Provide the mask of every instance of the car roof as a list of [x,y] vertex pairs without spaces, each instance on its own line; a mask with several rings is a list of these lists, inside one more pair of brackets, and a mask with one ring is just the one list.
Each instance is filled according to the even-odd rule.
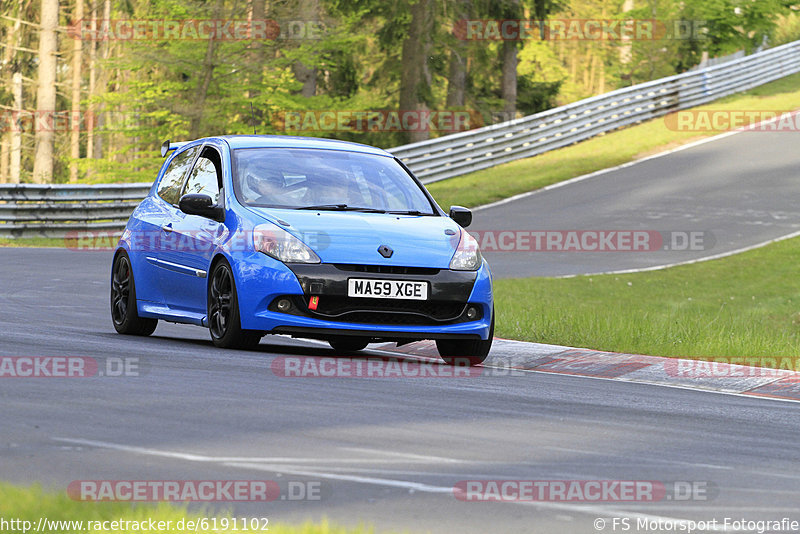
[[338,150],[386,156],[393,156],[381,148],[362,144],[329,139],[300,136],[266,135],[228,135],[209,138],[205,139],[221,139],[227,142],[232,149],[255,148],[300,148]]

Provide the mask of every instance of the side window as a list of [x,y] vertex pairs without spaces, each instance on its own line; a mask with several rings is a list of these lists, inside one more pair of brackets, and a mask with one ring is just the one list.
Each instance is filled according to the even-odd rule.
[[206,147],[197,159],[186,183],[183,194],[193,193],[211,196],[211,198],[216,205],[219,201],[219,189],[222,182],[222,163],[218,152],[212,148]]
[[197,161],[190,174],[183,194],[204,194],[210,196],[215,204],[218,203],[220,192],[218,182],[218,174],[216,165],[210,158],[206,156],[211,154],[205,153]]
[[193,147],[179,154],[173,158],[165,172],[159,185],[158,192],[159,196],[168,203],[174,205],[178,204],[183,179],[197,152],[200,147]]

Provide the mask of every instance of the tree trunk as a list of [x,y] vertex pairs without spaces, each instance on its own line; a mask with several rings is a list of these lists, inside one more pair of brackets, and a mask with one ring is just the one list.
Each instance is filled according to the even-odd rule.
[[[251,0],[250,5],[250,15],[251,21],[262,21],[266,20],[266,0]],[[263,48],[263,43],[259,40],[257,40],[253,43],[256,50]]]
[[[105,125],[106,119],[105,107],[102,102],[97,105],[96,115],[91,118],[96,118],[96,128],[100,130],[100,134],[94,136],[94,156],[97,158],[103,158],[103,138],[104,132],[102,131]],[[100,68],[96,89],[101,95],[107,92],[108,77],[106,68]],[[101,50],[101,60],[107,60],[110,56],[110,50],[112,42],[109,40],[103,40]],[[103,21],[111,21],[111,5],[110,0],[104,0],[103,9]]]
[[[619,54],[620,62],[624,65],[630,63],[632,56],[632,47],[630,41],[630,37],[624,36],[622,38],[622,45],[619,50]],[[622,12],[626,13],[634,9],[634,0],[624,0],[622,7]]]
[[504,108],[503,110],[506,115],[505,119],[509,120],[513,119],[516,112],[517,86],[517,62],[518,64],[516,42],[512,41],[504,41],[502,47],[502,74],[501,95],[504,102]]
[[[504,108],[503,110],[506,115],[505,119],[510,120],[514,118],[516,114],[517,86],[517,68],[518,64],[517,49],[517,41],[505,40],[502,45],[501,51],[502,57],[502,69],[501,96],[504,102]],[[511,0],[509,3],[509,18],[515,19],[519,19],[521,14],[519,4],[519,0]]]
[[9,166],[11,131],[2,132],[2,143],[0,146],[0,183],[7,183],[10,181],[9,174]]
[[[450,53],[446,106],[450,108],[465,106],[466,101],[467,65],[468,49],[468,45],[467,41],[456,38]],[[456,4],[454,10],[454,16],[457,25],[461,23],[459,21],[471,19],[471,8],[472,4],[470,0],[459,0]]]
[[[402,47],[402,61],[399,106],[401,112],[412,111],[424,112],[429,110],[431,76],[428,62],[432,46],[432,37],[434,26],[434,0],[417,0],[411,7],[412,18],[407,35]],[[425,122],[419,119],[420,127],[414,128],[406,133],[407,142],[416,142],[426,140],[430,137],[430,133],[424,126]]]
[[[605,63],[607,55],[607,42],[603,39],[600,44],[600,53],[599,68],[597,90],[597,94],[602,94],[606,92],[605,85]],[[607,15],[606,0],[603,0],[602,5],[601,19],[605,20]]]
[[570,77],[574,82],[577,86],[577,69],[579,50],[577,41],[571,41],[569,45],[569,53],[570,73]]
[[451,50],[446,105],[448,108],[461,107],[465,106],[466,100],[466,80],[467,76],[466,61],[466,56],[463,50]]
[[[70,182],[75,184],[78,180],[78,170],[77,161],[80,156],[80,128],[82,123],[81,110],[80,106],[81,102],[81,87],[82,47],[82,40],[76,35],[73,44],[72,71],[72,101],[70,151],[71,160],[70,165]],[[75,0],[76,3],[74,15],[74,20],[80,22],[83,18],[83,0]]]
[[[56,32],[58,24],[59,8],[58,0],[41,0],[41,26],[39,44],[39,56],[37,102],[37,113],[46,117],[55,112],[56,105],[57,37]],[[38,183],[47,183],[53,180],[55,132],[53,128],[37,127],[35,137],[35,148],[33,182]]]
[[[262,78],[265,61],[265,48],[262,40],[255,40],[251,43],[252,49],[250,55],[251,72],[248,75],[249,84],[248,97],[251,103],[259,96],[260,92],[257,88],[261,85]],[[250,5],[250,21],[265,21],[267,17],[267,6],[265,0],[251,0]],[[263,118],[263,113],[259,106],[254,106],[251,115],[252,122],[251,126],[257,133],[257,127],[261,125]]]
[[[15,64],[16,47],[19,46],[21,31],[21,18],[23,15],[23,2],[20,0],[14,23],[9,29],[6,36],[6,41],[4,50],[2,67],[4,72],[3,81],[9,88],[12,84],[13,74],[17,69]],[[6,182],[11,180],[9,166],[10,150],[11,138],[13,134],[12,129],[2,134],[2,144],[0,150],[0,182]]]
[[[216,65],[216,51],[217,41],[214,39],[208,39],[207,44],[206,53],[197,87],[195,89],[195,97],[192,104],[193,110],[190,121],[189,132],[190,139],[195,139],[200,137],[204,107],[208,92],[213,76]],[[220,14],[219,9],[215,13]]]
[[[95,116],[94,112],[95,106],[93,100],[96,94],[97,66],[96,67],[97,55],[97,42],[92,38],[89,42],[89,76],[88,99],[86,119],[87,126],[86,159],[92,159],[95,157],[94,148],[94,138]],[[92,34],[95,35],[97,30],[96,11],[96,7],[95,0],[91,0],[91,4]],[[87,172],[87,176],[92,173],[91,168]]]
[[293,94],[298,94],[307,98],[315,96],[316,92],[316,85],[317,69],[313,67],[308,67],[301,62],[295,62],[292,66],[292,70],[295,76],[295,78],[303,84],[302,88],[298,91],[294,91]]
[[[292,64],[292,70],[297,80],[303,84],[302,88],[294,93],[307,98],[315,96],[317,87],[317,71],[316,67],[310,67],[299,61]],[[301,0],[297,5],[298,9],[297,15],[299,20],[304,21],[319,21],[319,0]]]
[[[19,183],[21,172],[21,140],[22,132],[18,122],[11,131],[10,152],[10,159],[9,174],[11,183]],[[12,90],[14,101],[14,107],[16,112],[21,113],[23,108],[22,95],[22,76],[20,72],[15,72],[12,78]]]

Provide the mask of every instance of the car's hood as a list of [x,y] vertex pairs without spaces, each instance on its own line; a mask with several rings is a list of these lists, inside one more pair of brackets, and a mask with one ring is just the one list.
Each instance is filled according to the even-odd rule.
[[[450,217],[434,216],[410,216],[346,211],[315,211],[260,208],[248,208],[266,220],[273,222],[279,220],[290,225],[281,227],[289,231],[313,249],[325,263],[340,263],[442,268],[448,268],[460,237],[460,228]],[[377,250],[385,244],[394,251],[390,258],[384,258]]]

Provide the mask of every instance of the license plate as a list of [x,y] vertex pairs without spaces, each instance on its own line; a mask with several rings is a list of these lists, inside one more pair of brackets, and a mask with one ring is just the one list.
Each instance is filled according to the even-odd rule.
[[420,300],[426,300],[428,297],[428,283],[419,281],[408,281],[365,279],[348,279],[348,297],[382,298]]

